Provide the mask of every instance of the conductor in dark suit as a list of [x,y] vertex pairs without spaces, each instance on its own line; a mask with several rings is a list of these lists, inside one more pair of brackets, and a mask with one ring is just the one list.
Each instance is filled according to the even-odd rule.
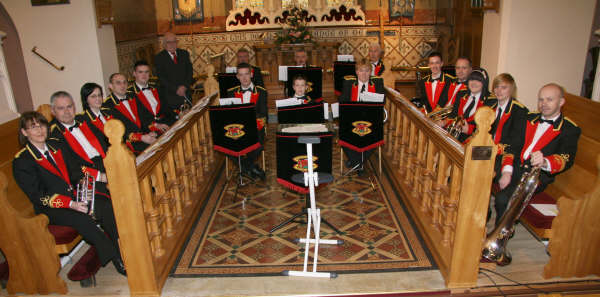
[[102,196],[96,196],[94,206],[94,215],[103,229],[98,228],[95,221],[88,213],[88,205],[84,202],[76,202],[74,195],[74,188],[83,175],[77,162],[59,142],[47,140],[48,130],[48,122],[42,115],[36,112],[26,112],[21,115],[20,124],[19,139],[24,148],[16,154],[13,160],[13,175],[16,182],[30,200],[36,213],[47,215],[50,224],[72,227],[82,236],[84,240],[95,247],[101,264],[105,265],[111,260],[120,274],[126,274],[119,250],[117,228],[110,199]]
[[164,34],[163,43],[164,50],[158,53],[155,59],[156,73],[158,77],[162,91],[161,98],[165,98],[170,109],[180,113],[181,106],[185,103],[191,104],[191,94],[190,87],[193,82],[193,69],[189,53],[185,50],[177,48],[177,39],[174,33],[168,32]]
[[[367,92],[384,94],[384,88],[382,77],[370,76],[372,71],[371,64],[367,59],[362,59],[356,63],[356,77],[352,76],[347,76],[344,81],[342,93],[339,99],[339,103],[350,102],[359,102],[360,94]],[[361,153],[355,151],[344,146],[343,149],[348,158],[348,160],[345,165],[350,168],[354,167],[360,163],[362,159]],[[367,161],[373,150],[364,151],[364,160]],[[359,170],[359,175],[362,175],[362,170]]]
[[575,123],[562,114],[561,109],[565,102],[563,88],[557,84],[551,83],[542,87],[538,94],[538,107],[539,113],[535,112],[528,114],[523,125],[515,131],[502,159],[501,173],[495,173],[499,177],[498,184],[501,190],[495,195],[495,208],[497,212],[496,225],[508,206],[509,200],[517,186],[521,177],[525,170],[522,166],[527,165],[541,168],[538,187],[535,192],[542,192],[548,184],[552,183],[557,175],[567,170],[573,165],[577,149],[577,143],[582,130]]

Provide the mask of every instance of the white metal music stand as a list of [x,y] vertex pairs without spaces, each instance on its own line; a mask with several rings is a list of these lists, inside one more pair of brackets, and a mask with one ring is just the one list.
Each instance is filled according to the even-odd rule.
[[[298,138],[298,143],[305,143],[307,148],[308,172],[300,173],[293,176],[292,180],[303,179],[305,185],[309,187],[310,199],[310,208],[307,209],[307,227],[306,238],[300,238],[298,242],[305,243],[305,251],[303,269],[302,271],[284,271],[283,275],[311,277],[334,278],[338,277],[336,272],[317,272],[318,252],[319,244],[334,244],[338,245],[344,242],[341,240],[332,240],[320,239],[320,228],[321,218],[320,209],[316,207],[315,194],[315,188],[319,183],[319,174],[313,171],[313,162],[312,143],[320,143],[320,137],[303,136]],[[308,271],[308,263],[310,244],[314,244],[313,263],[312,271]],[[330,182],[334,179],[331,174],[323,173],[321,175],[322,182]],[[315,234],[314,238],[311,238],[311,227]]]

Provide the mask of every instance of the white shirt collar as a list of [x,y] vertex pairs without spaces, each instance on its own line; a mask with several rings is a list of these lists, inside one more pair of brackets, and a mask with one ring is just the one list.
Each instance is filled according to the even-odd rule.
[[244,88],[244,87],[240,85],[240,90],[243,89],[247,89],[254,90],[254,86],[252,82],[251,82],[247,88]]
[[559,113],[559,114],[552,118],[545,118],[542,114],[541,118],[544,120],[548,120],[555,121],[560,117],[561,113]]

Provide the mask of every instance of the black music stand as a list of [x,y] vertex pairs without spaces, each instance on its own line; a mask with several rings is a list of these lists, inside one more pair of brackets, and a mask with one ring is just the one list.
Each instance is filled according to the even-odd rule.
[[240,104],[238,105],[210,106],[209,111],[214,149],[232,157],[237,157],[238,161],[238,181],[233,199],[235,199],[238,187],[245,185],[243,179],[242,174],[241,157],[246,154],[262,147],[259,141],[256,123],[256,112],[253,104]]
[[334,76],[334,91],[336,96],[340,96],[342,92],[343,88],[343,84],[346,76],[356,76],[356,72],[355,68],[356,62],[351,62],[335,61],[333,66]]
[[325,123],[324,114],[324,104],[321,102],[316,103],[312,102],[311,103],[298,105],[281,107],[277,108],[277,119],[279,124],[309,123]]
[[[290,125],[282,124],[276,134],[277,174],[277,182],[287,188],[302,194],[309,194],[310,190],[304,179],[304,173],[308,172],[308,163],[309,163],[306,143],[307,139],[312,139],[311,152],[313,156],[313,170],[319,170],[319,184],[330,183],[333,179],[331,174],[332,166],[332,141],[333,135],[332,131],[322,132],[298,133],[290,133],[282,132],[282,129],[297,125]],[[307,223],[304,221],[294,221],[298,218],[307,214],[307,209],[311,207],[307,196],[306,199],[306,205],[302,212],[295,214],[290,218],[271,229],[271,233],[292,222],[303,223]],[[322,221],[338,234],[342,233],[326,220],[322,219]]]
[[318,100],[323,98],[322,93],[322,86],[323,72],[321,67],[287,67],[288,79],[286,83],[287,94],[290,98],[294,96],[293,83],[293,78],[297,75],[302,74],[307,78],[307,82],[308,88],[305,95],[309,96],[312,100]]
[[240,83],[238,79],[237,78],[236,73],[219,73],[218,75],[218,79],[220,95],[222,98],[226,98],[229,89],[236,86],[240,85]]
[[347,175],[358,170],[364,170],[365,152],[384,145],[383,135],[384,107],[384,103],[360,102],[346,102],[339,105],[340,112],[339,127],[339,142],[340,146],[345,147],[351,150],[361,153],[361,158],[360,162],[343,175]]

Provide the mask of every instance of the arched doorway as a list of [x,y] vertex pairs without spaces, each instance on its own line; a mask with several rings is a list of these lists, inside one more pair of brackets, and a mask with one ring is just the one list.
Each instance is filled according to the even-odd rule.
[[31,95],[23,54],[18,33],[12,20],[2,4],[0,2],[0,31],[6,32],[6,37],[2,41],[2,45],[6,62],[6,66],[8,71],[18,113],[26,111],[33,110],[32,96]]

